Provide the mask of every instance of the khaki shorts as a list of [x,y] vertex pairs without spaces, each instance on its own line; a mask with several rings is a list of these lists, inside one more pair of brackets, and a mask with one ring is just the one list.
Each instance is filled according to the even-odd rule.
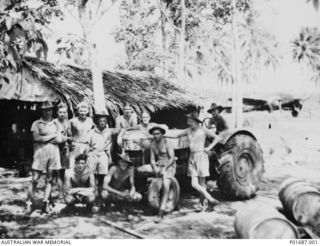
[[96,154],[89,154],[88,160],[89,166],[93,173],[96,173],[101,175],[105,175],[108,173],[109,157],[105,152],[100,152]]
[[74,150],[70,152],[69,161],[69,168],[72,169],[74,168],[75,163],[75,159],[78,155],[83,154],[84,154],[84,153],[87,149],[88,148],[88,144],[82,143],[75,142],[71,143],[74,145]]
[[33,161],[32,168],[33,170],[45,172],[47,169],[50,170],[57,170],[61,169],[60,157],[60,153],[58,145],[47,143],[49,144],[45,144],[34,151]]
[[197,152],[193,153],[190,153],[190,154],[188,162],[188,176],[205,177],[206,177],[210,176],[209,169],[209,159],[208,155],[204,152]]

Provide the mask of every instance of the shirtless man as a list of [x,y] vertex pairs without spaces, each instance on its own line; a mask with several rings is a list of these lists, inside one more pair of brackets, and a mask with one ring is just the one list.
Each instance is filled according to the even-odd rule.
[[124,111],[124,114],[116,119],[116,128],[119,128],[126,129],[130,127],[136,127],[138,124],[138,122],[136,114],[135,114],[133,109],[131,105],[127,104],[126,104],[123,111]]
[[75,158],[75,165],[73,169],[68,169],[65,174],[65,200],[67,207],[72,208],[75,204],[79,203],[86,204],[88,211],[92,211],[94,200],[95,202],[95,181],[94,176],[87,164],[87,155],[80,155]]
[[154,173],[155,174],[163,179],[163,192],[161,201],[158,215],[161,220],[165,212],[167,202],[169,195],[169,191],[171,183],[171,178],[173,178],[175,174],[176,168],[174,150],[172,146],[162,136],[167,132],[161,125],[156,125],[150,129],[149,132],[154,137],[151,141],[150,146],[151,164],[141,166],[138,170],[140,172]]
[[[213,205],[217,204],[217,200],[212,197],[206,190],[205,178],[210,176],[209,171],[209,159],[208,154],[211,149],[220,141],[220,137],[213,133],[209,130],[201,126],[200,125],[201,121],[198,117],[198,113],[192,113],[187,115],[189,128],[173,137],[187,136],[189,141],[189,145],[190,153],[188,164],[188,176],[191,176],[191,183],[192,187],[198,191],[201,195],[200,200],[201,210],[203,209],[204,199],[207,199],[210,204]],[[212,142],[208,147],[204,148],[206,138],[207,136],[215,139]]]
[[98,196],[102,195],[101,194],[104,177],[108,172],[108,167],[111,162],[111,155],[110,151],[112,143],[112,136],[119,133],[120,129],[113,128],[113,129],[107,127],[107,118],[108,114],[106,110],[95,114],[95,118],[97,123],[97,126],[89,132],[88,146],[89,148],[88,153],[89,159],[88,157],[89,166],[94,174],[97,174],[98,186]]
[[56,123],[52,119],[53,106],[51,102],[43,102],[41,106],[42,113],[42,117],[34,122],[33,123],[31,129],[32,134],[34,143],[34,151],[32,169],[32,182],[31,187],[29,191],[27,205],[27,213],[31,213],[34,209],[34,205],[33,207],[35,193],[42,173],[46,172],[46,181],[44,193],[43,205],[43,212],[48,213],[50,212],[49,201],[51,194],[55,172],[61,168],[59,148],[57,144],[61,143],[63,138]]
[[78,112],[78,116],[70,120],[70,132],[72,144],[71,146],[72,150],[70,153],[70,157],[69,162],[71,170],[74,166],[75,158],[74,157],[84,153],[88,146],[88,138],[89,134],[88,134],[91,129],[93,129],[94,125],[92,118],[88,117],[89,111],[89,104],[85,103],[86,102],[82,102],[77,106]]
[[58,105],[57,117],[54,121],[58,127],[63,137],[62,141],[59,145],[60,155],[61,164],[61,168],[58,172],[58,185],[60,193],[60,196],[62,199],[63,195],[63,183],[64,181],[65,171],[69,166],[69,147],[67,142],[68,138],[68,134],[70,131],[70,124],[67,118],[68,118],[68,109],[66,104],[62,103]]
[[107,203],[114,201],[121,201],[138,202],[142,199],[142,195],[136,191],[134,183],[134,169],[131,165],[133,164],[127,154],[118,154],[119,158],[118,165],[116,166],[112,166],[109,171],[104,181],[102,195],[103,200]]

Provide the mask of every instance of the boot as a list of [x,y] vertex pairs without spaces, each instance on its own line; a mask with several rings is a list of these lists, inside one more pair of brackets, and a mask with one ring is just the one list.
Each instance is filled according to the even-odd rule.
[[158,214],[158,216],[156,220],[155,219],[155,223],[159,223],[163,220],[164,216],[164,211],[162,210],[160,210]]
[[30,215],[35,209],[35,208],[32,202],[31,201],[27,201],[29,202],[26,202],[26,205],[25,214]]

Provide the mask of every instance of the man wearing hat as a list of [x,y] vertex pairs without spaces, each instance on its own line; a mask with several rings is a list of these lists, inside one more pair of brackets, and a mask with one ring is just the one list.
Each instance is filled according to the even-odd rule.
[[118,161],[118,165],[112,166],[104,180],[102,195],[103,200],[107,203],[114,201],[121,201],[138,202],[142,199],[142,195],[136,191],[134,181],[134,169],[132,166],[133,164],[130,159],[128,154],[124,153],[122,154],[118,154],[119,159]]
[[[206,190],[205,178],[210,176],[209,169],[209,159],[208,154],[211,149],[220,141],[220,137],[213,133],[209,130],[199,125],[203,122],[199,118],[197,111],[187,115],[186,115],[188,120],[187,122],[190,127],[179,133],[174,136],[172,134],[166,137],[178,137],[187,136],[189,143],[190,154],[188,162],[188,174],[191,178],[191,183],[192,187],[198,191],[200,195],[200,205],[199,210],[202,210],[204,207],[204,200],[207,199],[211,206],[217,204],[217,200],[212,197]],[[214,139],[209,146],[205,148],[205,142],[207,137],[215,138]]]
[[103,110],[95,113],[96,126],[90,131],[88,139],[88,150],[87,150],[89,158],[88,157],[89,166],[93,172],[93,173],[97,174],[98,186],[98,195],[101,196],[102,187],[105,176],[108,172],[108,167],[111,161],[111,153],[110,153],[112,142],[112,136],[119,133],[122,129],[110,128],[107,127],[107,120],[108,114],[107,110]]
[[46,174],[46,181],[44,193],[43,205],[43,211],[47,213],[49,212],[49,200],[51,193],[53,182],[54,176],[57,170],[61,169],[60,158],[60,154],[58,144],[62,142],[63,140],[62,134],[59,132],[59,128],[52,118],[53,107],[52,102],[43,102],[40,108],[42,111],[42,117],[34,122],[33,123],[31,129],[34,145],[34,151],[32,169],[32,182],[31,187],[29,193],[29,200],[27,203],[27,213],[31,213],[34,209],[33,205],[36,189],[40,179],[42,173],[45,172]]
[[88,146],[88,133],[89,133],[92,128],[93,130],[94,124],[92,119],[89,115],[90,108],[89,104],[85,102],[82,102],[77,105],[77,116],[70,120],[70,131],[69,135],[72,136],[71,139],[71,149],[69,160],[69,164],[70,168],[73,168],[75,161],[75,157],[79,155],[84,153]]
[[206,111],[212,115],[212,117],[209,122],[209,128],[210,128],[214,125],[216,129],[216,133],[218,134],[223,131],[229,129],[225,120],[220,114],[222,112],[223,108],[222,106],[215,104],[217,103],[212,103],[210,108]]
[[165,212],[167,202],[169,195],[169,191],[171,183],[171,178],[174,177],[176,169],[175,157],[173,148],[167,141],[163,136],[166,132],[166,129],[161,125],[155,125],[148,131],[153,137],[150,144],[150,164],[141,166],[138,170],[140,172],[152,173],[158,176],[163,178],[163,191],[159,211],[159,218],[162,219]]
[[68,169],[65,174],[65,201],[68,207],[71,208],[78,203],[86,204],[87,208],[90,212],[93,210],[93,206],[95,199],[95,181],[94,176],[92,172],[88,166],[87,159],[87,155],[81,154],[75,158],[75,165],[73,169]]

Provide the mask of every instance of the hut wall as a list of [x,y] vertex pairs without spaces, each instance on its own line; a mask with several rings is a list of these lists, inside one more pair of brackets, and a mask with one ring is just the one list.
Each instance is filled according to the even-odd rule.
[[154,113],[151,114],[151,121],[154,122],[161,124],[165,124],[171,129],[184,129],[188,127],[187,122],[187,117],[184,115],[196,110],[196,107],[187,107],[184,109],[169,109],[158,111]]

